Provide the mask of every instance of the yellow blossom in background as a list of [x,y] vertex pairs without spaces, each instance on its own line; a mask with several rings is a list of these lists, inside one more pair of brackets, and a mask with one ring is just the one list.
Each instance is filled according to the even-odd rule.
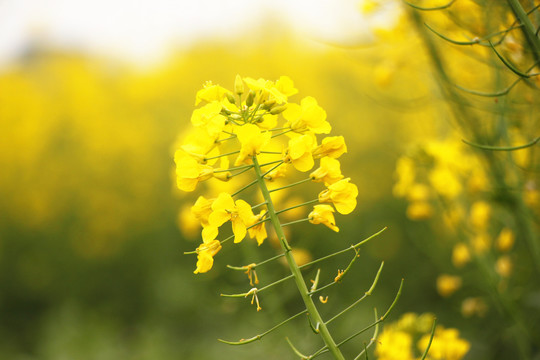
[[313,210],[308,216],[310,223],[315,224],[324,224],[335,232],[339,232],[339,228],[335,224],[335,219],[333,214],[335,211],[333,207],[329,205],[315,205]]
[[511,250],[514,244],[515,240],[515,236],[511,229],[507,228],[503,228],[499,234],[496,241],[496,246],[499,251],[503,252],[507,252]]
[[491,237],[488,233],[482,232],[474,235],[473,236],[471,240],[471,243],[473,251],[477,254],[482,254],[489,250],[491,246],[492,241]]
[[396,173],[397,181],[394,186],[393,189],[394,196],[403,197],[407,194],[409,190],[414,184],[416,171],[414,162],[411,158],[407,157],[400,157],[397,162],[396,167]]
[[[449,328],[445,328],[439,325],[436,329],[427,359],[434,360],[461,360],[466,355],[470,348],[470,343],[467,341],[459,337],[459,332],[457,329]],[[430,339],[430,335],[426,333],[418,342],[418,349],[422,351],[427,347]]]
[[441,195],[449,199],[452,199],[456,197],[461,193],[462,189],[461,183],[456,175],[453,171],[448,168],[442,166],[438,166],[430,172],[429,176],[429,180],[434,189]]
[[438,276],[436,283],[437,292],[443,297],[448,297],[450,296],[461,287],[462,281],[459,276],[454,276],[446,274],[441,274],[443,275]]
[[467,318],[475,315],[480,317],[484,317],[488,309],[486,302],[482,298],[476,297],[470,297],[465,299],[464,299],[461,305],[461,312],[463,316]]
[[[294,258],[297,264],[300,266],[304,265],[312,261],[313,257],[309,250],[301,248],[295,247],[291,250]],[[285,259],[281,259],[283,264],[286,265],[286,263]]]
[[491,207],[487,202],[483,201],[477,201],[472,204],[470,211],[470,215],[469,216],[471,224],[474,228],[478,230],[482,230],[486,229],[489,223],[490,216],[491,212]]
[[431,197],[431,193],[430,189],[427,185],[423,184],[420,184],[416,183],[416,184],[411,185],[407,192],[406,196],[408,201],[413,202],[417,202],[426,201],[430,199]]
[[498,258],[495,264],[495,269],[496,271],[501,277],[506,278],[510,276],[512,272],[513,267],[513,263],[511,259],[508,255],[503,255]]
[[193,214],[189,205],[184,205],[181,209],[178,214],[178,224],[180,229],[182,233],[186,238],[193,239],[198,235],[200,227],[200,222],[198,218]]
[[412,349],[413,338],[409,333],[402,331],[397,331],[389,326],[385,326],[384,330],[377,339],[377,345],[375,350],[375,354],[378,360],[414,360]]
[[339,181],[333,184],[329,185],[327,189],[322,191],[319,195],[319,202],[323,203],[328,202],[333,203],[339,213],[344,214],[348,214],[353,211],[357,204],[356,198],[358,194],[358,190],[357,186],[349,182],[350,178],[339,180]]
[[452,261],[453,265],[457,268],[461,268],[471,261],[471,255],[469,249],[467,245],[463,243],[457,243],[454,247],[452,253]]
[[429,202],[423,201],[414,201],[408,205],[406,212],[407,217],[412,220],[424,220],[428,219],[432,217],[434,211],[432,206]]

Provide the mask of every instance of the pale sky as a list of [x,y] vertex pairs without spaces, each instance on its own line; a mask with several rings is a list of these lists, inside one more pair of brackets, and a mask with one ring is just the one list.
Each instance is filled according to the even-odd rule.
[[359,0],[79,0],[0,0],[0,65],[11,60],[21,53],[31,40],[39,39],[50,45],[77,49],[128,60],[135,59],[139,62],[153,62],[163,58],[172,47],[186,46],[203,38],[217,38],[237,35],[241,32],[257,27],[266,16],[281,19],[299,33],[314,39],[346,42],[352,37],[367,33],[368,23],[358,11]]

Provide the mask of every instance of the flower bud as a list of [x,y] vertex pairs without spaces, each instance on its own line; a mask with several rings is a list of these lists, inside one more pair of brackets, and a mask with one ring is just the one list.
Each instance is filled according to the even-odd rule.
[[235,104],[236,101],[234,97],[231,93],[226,93],[227,100],[232,104]]
[[270,100],[265,101],[263,105],[262,106],[263,109],[267,109],[268,110],[272,108],[276,103],[276,100],[274,99],[268,99]]
[[270,111],[271,114],[276,115],[281,113],[287,109],[287,105],[280,105],[282,106],[277,106],[272,108]]
[[235,93],[238,95],[242,95],[244,92],[244,84],[242,78],[239,76],[241,75],[236,75],[235,81],[234,84]]
[[249,107],[253,105],[255,94],[252,90],[250,90],[246,99],[246,105]]

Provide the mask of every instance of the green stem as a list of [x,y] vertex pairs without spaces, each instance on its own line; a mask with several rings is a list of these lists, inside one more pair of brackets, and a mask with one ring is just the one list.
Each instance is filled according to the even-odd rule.
[[290,246],[285,236],[279,219],[277,215],[268,189],[265,182],[262,171],[257,159],[254,155],[253,160],[254,167],[261,192],[266,202],[270,218],[275,231],[279,239],[285,254],[286,259],[298,289],[310,316],[315,324],[319,324],[320,334],[328,349],[333,355],[335,359],[341,360],[345,359],[332,337],[317,308],[311,297],[309,296],[309,292],[299,267],[296,262],[292,254]]
[[533,25],[527,14],[518,0],[507,0],[508,3],[514,13],[516,17],[521,23],[523,25],[522,30],[530,46],[534,56],[536,63],[540,62],[540,41],[536,34],[536,30]]
[[269,192],[273,192],[285,189],[299,185],[312,180],[312,178],[310,177],[306,178],[308,179],[301,180],[294,183],[289,184],[281,187],[269,190]]

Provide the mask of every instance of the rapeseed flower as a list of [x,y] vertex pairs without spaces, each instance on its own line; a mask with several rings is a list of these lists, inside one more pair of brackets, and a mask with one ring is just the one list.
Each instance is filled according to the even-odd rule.
[[322,191],[319,195],[319,202],[324,203],[329,202],[333,203],[339,213],[344,214],[348,214],[353,211],[357,204],[356,198],[358,194],[358,190],[357,186],[349,182],[350,178],[339,180],[339,181],[333,184],[329,185],[327,189]]
[[315,224],[323,224],[331,229],[336,232],[339,232],[339,228],[335,225],[335,219],[333,214],[335,211],[333,207],[329,205],[323,204],[321,205],[315,205],[313,210],[308,216],[310,223]]

